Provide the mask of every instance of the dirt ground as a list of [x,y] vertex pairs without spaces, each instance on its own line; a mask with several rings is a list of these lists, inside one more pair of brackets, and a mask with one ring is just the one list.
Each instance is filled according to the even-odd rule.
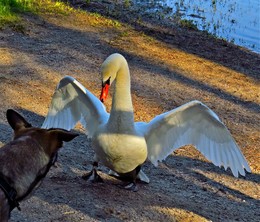
[[[101,175],[106,182],[102,184],[95,184],[81,179],[82,174],[91,169],[93,155],[90,140],[84,133],[84,129],[79,125],[75,129],[81,135],[60,149],[58,163],[50,171],[40,188],[36,190],[30,198],[20,204],[23,211],[13,210],[11,217],[12,222],[59,221],[260,221],[260,154],[259,150],[260,136],[260,55],[214,38],[197,31],[175,27],[170,28],[154,22],[150,23],[144,20],[135,23],[126,21],[128,17],[113,12],[121,23],[94,15],[77,14],[61,15],[49,14],[40,16],[24,15],[25,29],[23,33],[8,29],[0,30],[0,88],[1,92],[0,123],[0,146],[11,140],[12,132],[6,121],[5,113],[8,108],[13,108],[19,111],[35,126],[41,126],[56,85],[63,76],[70,75],[79,80],[83,85],[98,97],[101,87],[99,68],[105,58],[112,53],[119,52],[125,56],[129,64],[132,82],[132,92],[136,121],[148,121],[157,115],[195,99],[203,102],[215,111],[230,130],[249,163],[253,172],[245,177],[234,178],[229,170],[220,169],[209,162],[193,147],[189,146],[178,149],[156,168],[149,162],[145,163],[144,170],[151,180],[150,184],[138,184],[139,192],[126,191],[116,186],[121,182],[107,175],[108,169],[101,166]],[[97,9],[107,16],[102,6],[94,3],[84,8],[90,11]],[[111,94],[106,105],[109,109],[111,102]]]

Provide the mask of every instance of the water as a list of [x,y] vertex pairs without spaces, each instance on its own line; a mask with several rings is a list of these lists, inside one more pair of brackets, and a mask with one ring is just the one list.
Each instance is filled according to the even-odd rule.
[[164,13],[165,17],[169,18],[169,19],[178,17],[192,21],[200,30],[205,30],[218,37],[234,43],[234,44],[245,47],[255,52],[260,53],[260,0],[168,0],[142,1],[132,1],[137,5],[147,6],[147,8],[151,13],[155,11]]

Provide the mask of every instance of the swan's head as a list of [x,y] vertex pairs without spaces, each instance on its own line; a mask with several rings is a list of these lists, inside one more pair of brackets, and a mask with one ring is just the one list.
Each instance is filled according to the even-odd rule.
[[123,63],[127,63],[125,59],[121,54],[115,53],[107,57],[107,58],[103,63],[101,66],[101,71],[102,85],[102,89],[100,97],[101,102],[103,102],[106,100],[110,86],[116,78],[118,72],[122,66]]

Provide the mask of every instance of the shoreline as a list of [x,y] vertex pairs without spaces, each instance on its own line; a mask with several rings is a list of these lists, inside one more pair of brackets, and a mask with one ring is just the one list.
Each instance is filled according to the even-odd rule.
[[246,48],[216,37],[206,32],[187,27],[181,27],[180,25],[172,23],[167,23],[167,20],[159,20],[153,17],[148,18],[144,15],[140,14],[139,9],[129,7],[125,8],[123,1],[116,1],[119,3],[109,0],[103,0],[100,4],[99,1],[91,1],[90,3],[81,5],[77,4],[71,4],[75,7],[81,6],[80,8],[92,13],[99,13],[103,16],[113,19],[115,19],[124,24],[130,26],[137,31],[142,32],[147,35],[181,50],[194,54],[221,64],[231,68],[235,70],[243,72],[241,66],[246,68],[250,70],[250,75],[253,75],[256,79],[260,80],[260,54],[252,51]]

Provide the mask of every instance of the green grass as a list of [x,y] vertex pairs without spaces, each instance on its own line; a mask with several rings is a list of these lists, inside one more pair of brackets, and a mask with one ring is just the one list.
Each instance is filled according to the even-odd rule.
[[30,13],[37,14],[42,12],[52,14],[56,13],[59,14],[66,14],[71,11],[74,10],[66,4],[60,1],[42,0],[0,0],[0,28],[2,28],[6,26],[10,26],[12,27],[17,25],[17,24],[21,25],[20,21],[21,23],[22,14],[30,12]]
[[13,15],[19,12],[29,11],[32,7],[33,9],[33,0],[0,0],[0,15],[2,16],[6,16]]
[[7,23],[14,23],[20,20],[20,18],[19,14],[23,12],[33,11],[33,0],[0,0],[0,26],[2,26]]
[[73,8],[67,3],[65,3],[59,0],[4,0],[0,0],[0,30],[6,27],[10,27],[16,31],[25,32],[27,24],[25,19],[23,19],[23,13],[29,13],[40,16],[45,15],[69,15],[72,13],[76,12],[75,15],[80,19],[83,14],[83,16],[87,15],[90,24],[94,26],[104,25],[119,28],[121,27],[121,23],[116,20],[106,19],[100,14],[96,13],[88,13],[82,10]]

